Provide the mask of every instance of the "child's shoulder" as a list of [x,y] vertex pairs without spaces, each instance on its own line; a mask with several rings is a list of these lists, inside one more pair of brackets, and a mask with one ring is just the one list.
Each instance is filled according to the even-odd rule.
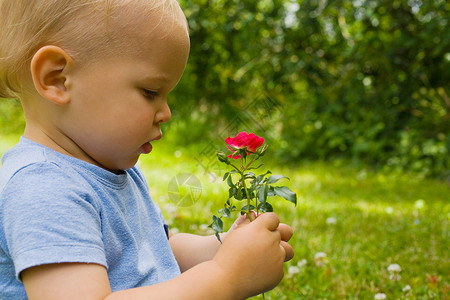
[[22,137],[19,142],[12,148],[4,153],[2,157],[2,164],[0,168],[0,191],[2,191],[9,182],[14,181],[14,185],[26,187],[29,186],[35,181],[42,183],[53,184],[56,189],[61,183],[73,181],[76,176],[76,172],[69,171],[70,161],[62,158],[63,154],[58,154],[54,151],[44,146],[23,137]]
[[0,188],[12,177],[18,172],[23,169],[33,165],[41,163],[46,161],[45,155],[44,146],[38,144],[27,139],[22,137],[19,142],[12,148],[5,152],[1,159],[0,178]]
[[71,201],[83,199],[83,201],[88,202],[98,209],[98,200],[95,196],[95,190],[88,179],[86,173],[79,170],[74,162],[72,167],[71,164],[75,159],[57,152],[32,141],[22,138],[18,144],[4,153],[0,170],[0,205],[3,209],[10,206],[21,206],[24,211],[30,208],[39,206],[41,209],[50,203],[57,205],[66,205]]
[[91,192],[95,194],[95,190],[103,188],[117,190],[124,188],[128,183],[133,182],[141,188],[149,190],[144,176],[138,167],[136,166],[118,175],[92,164],[58,152],[26,138],[22,137],[19,142],[12,148],[4,153],[0,170],[0,193],[4,192],[7,185],[10,186],[14,185],[14,190],[37,188],[42,189],[46,188],[50,191],[63,190],[79,191],[81,193]]

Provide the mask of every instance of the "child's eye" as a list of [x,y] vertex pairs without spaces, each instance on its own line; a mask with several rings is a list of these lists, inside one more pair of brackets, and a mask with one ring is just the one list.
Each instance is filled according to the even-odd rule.
[[143,89],[143,94],[145,98],[146,96],[146,98],[151,100],[155,99],[158,95],[158,92],[153,91],[145,89]]

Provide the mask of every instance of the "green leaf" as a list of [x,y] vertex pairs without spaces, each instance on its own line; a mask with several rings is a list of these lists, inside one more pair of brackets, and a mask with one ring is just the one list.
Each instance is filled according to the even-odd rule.
[[265,173],[261,175],[260,175],[256,178],[256,182],[258,183],[262,181],[264,177],[268,174],[271,174],[271,171],[270,170]]
[[264,165],[265,164],[260,164],[259,166],[255,167],[249,167],[247,170],[257,169]]
[[[246,189],[248,190],[246,191],[243,187],[242,191],[243,195],[243,198],[248,199],[246,198],[254,199],[255,197],[254,189],[251,187]],[[248,196],[247,194],[248,191]]]
[[246,192],[242,189],[237,189],[237,190],[234,196],[236,200],[242,200],[244,197],[244,193]]
[[218,211],[221,216],[222,217],[231,218],[231,211],[230,209],[225,207],[226,208],[223,208]]
[[235,197],[235,196],[237,192],[237,188],[234,186],[235,187],[231,187],[229,190],[229,198]]
[[231,187],[235,187],[235,186],[232,180],[232,176],[228,176],[227,180],[227,184]]
[[275,196],[274,187],[269,185],[268,196],[269,197]]
[[269,188],[267,184],[264,185],[258,188],[258,198],[261,203],[265,203],[268,195],[268,192]]
[[220,236],[218,232],[216,232],[215,235],[219,242],[222,244],[222,240],[221,242]]
[[224,181],[228,178],[231,177],[231,174],[237,173],[237,170],[233,170],[229,172],[226,172],[223,177],[223,181]]
[[[242,207],[241,210],[241,215],[245,214],[245,212],[246,214],[248,210],[248,206],[246,205]],[[254,210],[255,208],[255,206],[251,205],[250,206],[250,210]]]
[[244,174],[244,178],[247,179],[253,179],[255,178],[255,174],[251,172],[247,172],[249,173]]
[[226,172],[223,177],[223,181],[225,181],[228,177],[230,174],[230,172]]
[[272,175],[268,178],[267,182],[268,184],[272,184],[277,182],[278,181],[283,178],[287,178],[289,181],[289,178],[285,176],[281,175]]
[[221,219],[215,216],[213,216],[213,223],[208,226],[213,229],[216,233],[222,233],[223,231],[223,223]]
[[263,203],[260,203],[258,206],[259,211],[264,212],[262,213],[267,212],[273,212],[273,208],[272,205],[267,202]]
[[273,187],[274,191],[275,194],[295,204],[296,206],[297,202],[297,195],[287,187],[285,186],[280,186],[282,187],[275,186],[277,187]]

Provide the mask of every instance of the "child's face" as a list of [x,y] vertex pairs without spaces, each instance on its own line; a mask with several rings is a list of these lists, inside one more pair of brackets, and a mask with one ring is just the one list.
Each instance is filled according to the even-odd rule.
[[[139,51],[130,48],[130,55],[120,54],[101,59],[89,65],[76,68],[73,75],[67,82],[71,97],[71,110],[68,114],[63,129],[65,133],[85,154],[81,159],[98,165],[109,170],[123,170],[134,166],[141,154],[149,153],[153,147],[149,143],[162,137],[160,124],[170,120],[171,114],[166,98],[168,94],[177,84],[185,68],[189,50],[189,39],[185,21],[181,11],[174,15],[175,23],[170,20],[164,21],[155,30],[151,20],[136,27],[136,35],[140,44]],[[154,31],[149,34],[149,28]]]

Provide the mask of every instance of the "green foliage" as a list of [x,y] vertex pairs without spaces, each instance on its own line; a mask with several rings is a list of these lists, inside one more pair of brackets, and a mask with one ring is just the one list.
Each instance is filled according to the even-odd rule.
[[2,136],[20,134],[23,132],[25,126],[25,122],[22,110],[20,103],[17,99],[6,99],[0,98],[0,135]]
[[[345,158],[360,162],[417,172],[423,175],[450,177],[450,32],[448,28],[450,20],[450,3],[442,0],[418,1],[381,0],[293,1],[250,1],[216,0],[203,1],[185,0],[180,2],[188,17],[191,39],[191,54],[186,73],[172,100],[175,118],[182,119],[186,126],[172,127],[181,136],[180,143],[197,141],[208,133],[212,136],[229,134],[237,129],[251,131],[268,137],[270,144],[276,146],[278,157],[287,160]],[[197,108],[192,112],[191,104]]]
[[[227,136],[235,132],[245,130],[265,136],[276,152],[277,157],[285,162],[297,161],[301,159],[344,159],[381,168],[408,170],[427,176],[450,178],[450,25],[450,2],[443,0],[333,0],[263,0],[259,1],[215,0],[179,0],[189,22],[191,41],[191,53],[185,75],[169,99],[174,119],[168,126],[178,144],[185,145]],[[0,99],[0,127],[2,132],[20,133],[24,124],[18,102]]]
[[[449,237],[450,207],[448,200],[450,189],[448,184],[434,180],[424,180],[398,173],[373,172],[366,169],[356,169],[345,165],[324,163],[292,164],[285,168],[276,167],[266,154],[264,164],[278,174],[284,174],[290,178],[290,186],[299,196],[297,208],[286,201],[277,201],[272,204],[281,221],[292,226],[294,233],[291,243],[295,251],[294,259],[286,264],[285,277],[279,286],[265,295],[267,300],[328,299],[374,299],[375,293],[385,293],[388,299],[446,299],[450,296],[449,257],[450,241]],[[141,166],[149,182],[153,199],[161,205],[166,221],[173,222],[170,230],[203,234],[214,234],[207,226],[210,221],[211,212],[216,210],[226,198],[229,186],[221,181],[223,170],[218,170],[215,177],[205,173],[193,158],[197,154],[168,145],[157,145],[151,155],[142,159]],[[190,207],[175,207],[167,198],[167,184],[178,172],[189,172],[198,177],[202,184],[202,197]],[[402,267],[401,278],[398,282],[390,280],[387,268],[396,263]],[[315,254],[323,251],[327,256],[323,265],[316,265]],[[225,218],[223,227],[227,228],[232,221]],[[403,291],[406,285],[410,285],[411,291]]]
[[[449,184],[435,180],[425,180],[399,173],[372,172],[366,169],[357,169],[337,163],[322,163],[292,164],[285,168],[275,167],[272,161],[265,161],[267,166],[278,173],[286,174],[290,179],[290,184],[300,197],[296,209],[285,201],[274,202],[274,208],[281,221],[293,227],[294,235],[290,242],[295,251],[295,257],[285,266],[285,277],[279,286],[265,295],[267,300],[328,299],[373,299],[376,293],[385,293],[388,299],[448,299],[450,295],[450,251],[449,227],[450,223]],[[151,155],[143,156],[139,164],[149,183],[153,200],[159,204],[172,232],[188,232],[205,235],[215,233],[206,226],[212,211],[216,209],[227,194],[228,186],[221,183],[223,170],[218,170],[216,174],[206,173],[201,165],[195,160],[196,152],[190,152],[185,148],[177,148],[161,141],[156,143]],[[186,172],[196,175],[203,186],[201,197],[189,207],[179,207],[170,199],[168,187],[173,177]],[[396,262],[402,269],[400,281],[390,281],[387,267]],[[0,153],[17,143],[17,138],[6,140],[0,135]],[[323,265],[317,266],[314,256],[319,252],[327,253],[327,259]],[[411,287],[410,291],[403,291],[407,284]]]
[[[267,212],[273,212],[273,207],[267,200],[268,197],[277,196],[282,198],[297,205],[297,194],[285,186],[274,186],[275,183],[284,178],[290,179],[282,175],[271,175],[266,178],[272,172],[268,171],[258,176],[248,170],[258,169],[262,164],[257,167],[252,167],[252,164],[266,153],[267,148],[267,144],[263,146],[263,138],[261,144],[252,152],[248,149],[250,142],[246,141],[240,140],[237,145],[233,142],[227,142],[232,153],[230,160],[225,153],[219,152],[216,154],[219,161],[233,168],[232,170],[227,172],[223,175],[223,179],[229,187],[228,192],[228,196],[223,208],[218,211],[219,216],[213,216],[213,220],[209,227],[213,229],[217,238],[220,241],[219,233],[224,232],[222,217],[233,218],[233,212],[239,212],[243,215],[246,214],[251,221],[252,219],[250,212],[255,209],[257,214]],[[233,199],[243,203],[240,209],[235,205]],[[236,156],[239,157],[237,161],[232,158]],[[236,174],[237,179],[233,179],[233,174]],[[234,144],[237,148],[230,146]]]

